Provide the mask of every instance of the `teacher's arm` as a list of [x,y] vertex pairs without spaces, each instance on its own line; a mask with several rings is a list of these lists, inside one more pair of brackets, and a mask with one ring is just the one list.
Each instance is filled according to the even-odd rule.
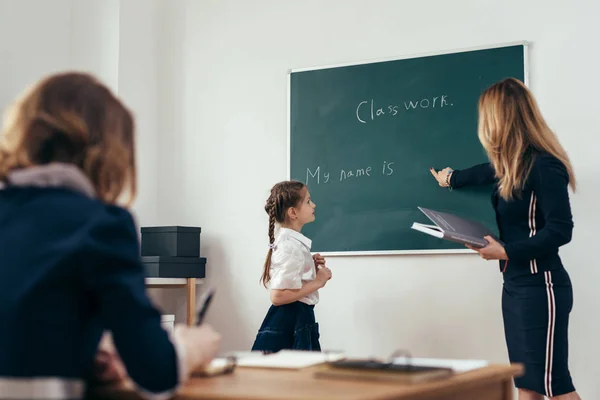
[[458,188],[470,186],[475,186],[491,184],[495,182],[495,173],[490,163],[483,163],[461,170],[454,170],[448,167],[438,171],[433,168],[429,169],[438,183],[442,187]]

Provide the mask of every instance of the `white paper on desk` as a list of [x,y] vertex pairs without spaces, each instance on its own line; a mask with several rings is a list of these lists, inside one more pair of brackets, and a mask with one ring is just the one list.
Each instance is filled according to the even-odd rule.
[[234,357],[238,360],[253,357],[264,357],[264,353],[260,351],[232,351],[234,352],[230,352],[225,355],[227,357]]
[[404,365],[410,364],[417,366],[426,366],[439,367],[452,368],[455,373],[465,372],[485,367],[489,364],[488,361],[482,360],[472,360],[450,359],[417,358],[408,359],[405,357],[394,358],[393,364]]
[[225,358],[214,358],[208,366],[209,368],[214,369],[220,369],[225,368],[228,364],[229,366],[229,360]]
[[265,355],[261,357],[251,356],[253,357],[243,357],[237,360],[237,367],[273,368],[286,369],[299,369],[325,363],[331,361],[336,361],[344,358],[344,353],[325,353],[314,351],[305,351],[281,350],[280,352]]
[[221,374],[227,372],[230,368],[230,363],[228,359],[224,358],[215,358],[206,366],[193,371],[193,375],[202,376],[213,376]]

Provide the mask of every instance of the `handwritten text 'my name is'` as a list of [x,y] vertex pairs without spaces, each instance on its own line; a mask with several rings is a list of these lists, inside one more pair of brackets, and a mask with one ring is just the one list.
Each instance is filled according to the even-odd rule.
[[[373,170],[372,166],[368,166],[363,168],[343,169],[340,169],[339,180],[341,182],[348,180],[362,178],[367,178],[379,174],[383,176],[391,176],[394,172],[393,166],[394,162],[383,161],[380,173]],[[318,166],[314,171],[307,167],[306,174],[306,184],[309,184],[310,178],[318,184],[325,184],[329,182],[331,177],[330,172],[325,172],[321,170],[321,166]]]
[[407,112],[418,109],[443,108],[452,107],[453,103],[449,102],[447,94],[430,98],[425,98],[418,100],[405,101],[402,106],[394,104],[390,104],[382,107],[381,105],[376,103],[374,99],[369,100],[365,100],[359,103],[355,111],[356,117],[359,122],[365,124],[370,120],[372,121],[379,117],[386,115],[394,117],[401,112]]

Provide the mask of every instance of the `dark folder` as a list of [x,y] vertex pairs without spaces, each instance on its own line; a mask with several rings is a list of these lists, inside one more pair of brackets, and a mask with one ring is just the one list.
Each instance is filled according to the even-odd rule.
[[454,372],[451,368],[427,366],[420,366],[400,364],[373,360],[361,359],[347,359],[329,363],[325,366],[315,372],[315,377],[326,378],[335,378],[339,379],[391,381],[406,383],[417,383],[451,376]]
[[476,221],[465,219],[449,213],[418,207],[435,225],[428,225],[414,222],[411,228],[438,238],[464,244],[468,244],[474,247],[480,248],[485,247],[488,243],[483,236],[490,236],[499,241],[495,234],[485,226]]

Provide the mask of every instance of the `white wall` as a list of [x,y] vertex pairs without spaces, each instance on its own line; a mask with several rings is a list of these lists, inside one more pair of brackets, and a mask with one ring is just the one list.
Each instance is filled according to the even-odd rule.
[[138,175],[138,194],[133,209],[138,225],[154,225],[157,219],[158,211],[157,199],[159,162],[157,158],[159,134],[158,126],[159,120],[158,100],[159,96],[158,74],[159,46],[159,32],[161,0],[119,0],[119,17],[113,28],[119,32],[118,65],[118,94],[132,111],[136,119],[136,151]]
[[[544,113],[572,157],[581,188],[572,198],[576,226],[573,241],[560,252],[573,280],[575,299],[571,328],[571,367],[575,382],[584,398],[600,398],[598,379],[600,350],[591,343],[599,334],[597,282],[600,276],[593,254],[599,218],[597,209],[599,159],[593,157],[600,137],[596,97],[599,86],[597,40],[600,34],[596,18],[600,10],[597,2],[578,0],[563,2],[542,0],[370,1],[273,1],[191,0],[187,2],[185,49],[185,77],[184,128],[177,150],[181,161],[182,184],[165,207],[180,208],[177,223],[202,226],[202,252],[208,257],[209,283],[219,288],[208,319],[225,334],[224,349],[248,349],[269,305],[267,293],[257,284],[267,247],[267,218],[263,208],[270,186],[286,177],[286,76],[288,69],[523,40],[531,41],[531,85]],[[345,349],[355,354],[384,356],[400,347],[420,356],[485,358],[499,363],[507,361],[500,310],[502,278],[495,264],[469,255],[446,256],[342,257],[328,259],[334,277],[322,292],[322,300],[316,310],[322,332],[322,344],[325,349]]]
[[[41,76],[53,71],[60,70],[68,66],[70,59],[70,47],[64,43],[69,43],[71,31],[70,21],[71,15],[71,0],[58,0],[51,2],[41,2],[33,0],[0,0],[0,109],[4,109],[18,93]],[[23,29],[26,25],[38,27],[36,29]],[[36,14],[30,13],[33,8],[38,9]]]
[[0,109],[4,109],[27,86],[34,83],[47,74],[68,69],[84,70],[93,73],[109,85],[113,90],[117,90],[118,78],[118,58],[119,36],[118,22],[119,14],[119,0],[54,0],[50,1],[30,0],[0,0]]
[[172,225],[176,221],[180,220],[179,215],[180,209],[174,200],[180,195],[182,182],[181,175],[182,163],[180,149],[186,109],[184,105],[184,94],[186,82],[186,76],[184,72],[186,31],[185,16],[185,1],[168,1],[162,3],[159,31],[159,46],[161,50],[158,67],[159,78],[159,97],[157,103],[160,111],[158,145],[158,157],[160,164],[158,175],[159,184],[157,197],[158,225]]
[[[118,91],[119,75],[119,57],[120,35],[119,23],[120,7],[120,0],[70,0],[70,23],[69,42],[55,42],[53,48],[70,46],[70,58],[65,60],[69,69],[81,70],[93,73],[114,91]],[[35,1],[29,1],[32,5],[30,12],[38,7],[40,0]],[[42,36],[41,32],[35,30],[38,37]],[[53,5],[53,0],[45,3]],[[46,23],[52,24],[52,20]]]
[[139,223],[151,225],[156,223],[157,216],[158,168],[156,159],[158,142],[158,78],[157,74],[159,55],[159,9],[165,1],[159,0],[0,0],[0,110],[4,110],[25,87],[34,83],[43,76],[58,71],[74,69],[93,73],[121,96],[137,117],[138,131],[137,150],[139,174],[139,196],[133,209]]

